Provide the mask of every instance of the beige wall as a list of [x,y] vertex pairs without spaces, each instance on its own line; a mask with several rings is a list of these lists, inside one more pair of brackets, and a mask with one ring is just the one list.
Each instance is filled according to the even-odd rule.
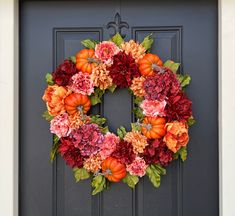
[[[17,185],[18,181],[17,152],[18,154],[17,143],[18,138],[17,129],[17,124],[18,120],[17,109],[18,100],[17,96],[18,86],[18,41],[17,34],[18,30],[17,15],[17,0],[0,0],[0,27],[1,31],[0,36],[0,101],[0,155],[0,215],[7,216],[17,216],[17,202]],[[220,94],[219,103],[220,113],[219,117],[220,123],[220,203],[221,216],[235,216],[235,157],[235,143],[233,140],[235,125],[235,93],[234,89],[235,83],[235,12],[235,0],[220,0],[219,22],[220,26],[219,36],[220,57],[220,72],[219,76]]]

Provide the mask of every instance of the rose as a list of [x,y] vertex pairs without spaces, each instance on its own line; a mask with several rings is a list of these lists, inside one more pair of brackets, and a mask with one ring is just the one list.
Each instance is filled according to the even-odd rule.
[[64,113],[65,112],[64,101],[65,97],[69,94],[66,88],[61,86],[54,85],[52,86],[48,86],[44,93],[44,94],[42,98],[46,103],[49,114],[53,116],[59,115]]
[[165,136],[164,139],[163,139],[169,149],[175,153],[182,147],[187,145],[189,140],[188,129],[188,127],[186,123],[182,122],[174,121],[176,122],[168,123],[166,125],[166,131],[167,131]]
[[143,109],[143,114],[147,116],[155,117],[159,116],[163,116],[165,115],[164,110],[166,105],[166,101],[150,100],[145,99],[140,105],[141,109]]

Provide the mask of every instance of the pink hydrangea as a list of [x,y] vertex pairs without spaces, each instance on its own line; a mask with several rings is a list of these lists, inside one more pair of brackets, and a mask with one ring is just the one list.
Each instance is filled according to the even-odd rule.
[[69,114],[65,113],[61,115],[59,115],[53,118],[53,120],[51,120],[50,125],[50,129],[51,133],[52,133],[56,134],[59,138],[63,137],[67,137],[70,133],[71,132],[69,118],[68,120],[68,115]]
[[105,159],[113,153],[116,148],[117,142],[118,144],[120,140],[119,137],[112,133],[107,133],[105,136],[104,142],[102,143],[101,148],[100,155],[102,159]]
[[101,132],[97,124],[85,124],[78,129],[74,130],[71,134],[74,140],[74,146],[80,150],[82,156],[90,156],[95,154],[100,150],[101,144],[102,144],[104,140],[104,136]]
[[94,91],[94,85],[92,80],[91,79],[89,74],[87,73],[80,72],[72,76],[70,82],[68,86],[69,89],[76,93],[80,93],[84,95],[91,95]]
[[146,164],[144,159],[140,157],[136,157],[134,161],[130,164],[126,166],[126,170],[132,175],[140,176],[141,177],[145,175],[147,167],[149,166],[147,165]]
[[116,44],[110,41],[104,41],[96,45],[95,50],[95,54],[96,58],[97,58],[103,62],[108,65],[111,65],[113,61],[113,56],[117,54],[120,50],[116,45]]
[[161,101],[155,100],[149,100],[145,99],[140,105],[141,109],[143,110],[143,114],[147,116],[155,117],[160,116],[164,116],[165,114],[164,110],[166,105],[166,101],[165,100]]

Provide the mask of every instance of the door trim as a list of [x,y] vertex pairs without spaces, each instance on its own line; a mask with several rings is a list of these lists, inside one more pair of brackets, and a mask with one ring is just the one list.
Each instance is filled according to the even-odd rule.
[[[18,216],[18,157],[19,101],[18,91],[19,81],[19,7],[18,0],[0,0],[0,28],[2,31],[0,37],[0,63],[1,67],[0,84],[0,97],[2,106],[0,106],[1,132],[2,135],[0,145],[0,171],[1,175],[0,182],[0,192],[1,214],[5,216]],[[234,62],[235,38],[235,0],[219,0],[218,5],[218,15],[219,35],[218,39],[219,53],[218,57],[219,67],[218,83],[219,87],[219,102],[218,106],[219,110],[219,166],[220,216],[226,216],[235,215],[234,201],[235,187],[234,181],[235,177],[233,162],[234,164],[235,147],[232,136],[234,132],[233,122],[235,122],[235,117],[234,113],[235,105],[234,94],[233,89],[235,77],[232,64]]]

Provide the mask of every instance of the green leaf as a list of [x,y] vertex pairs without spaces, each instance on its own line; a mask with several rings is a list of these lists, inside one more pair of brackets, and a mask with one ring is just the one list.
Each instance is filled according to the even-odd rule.
[[76,180],[76,182],[79,182],[80,180],[84,180],[89,178],[90,177],[90,173],[84,168],[75,168],[73,169],[74,173],[74,176]]
[[47,73],[45,77],[45,79],[48,85],[54,85],[54,83],[53,78],[51,73]]
[[138,176],[131,175],[130,173],[127,173],[126,177],[123,179],[123,182],[127,184],[129,187],[134,188],[135,186],[139,181],[139,180]]
[[139,106],[142,102],[144,99],[143,97],[135,97],[134,100],[134,104],[138,105]]
[[188,85],[190,84],[191,78],[189,75],[185,74],[186,75],[180,74],[177,75],[177,76],[182,88],[184,88]]
[[125,137],[126,133],[127,133],[125,128],[122,126],[121,127],[117,129],[117,133],[120,139],[123,139]]
[[164,168],[159,164],[155,164],[151,166],[153,167],[152,168],[156,170],[160,175],[166,175],[166,169]]
[[94,40],[90,39],[84,39],[86,40],[82,40],[81,43],[83,46],[89,49],[95,49],[95,47],[98,42]]
[[155,170],[153,165],[151,165],[146,169],[146,173],[149,178],[149,179],[153,185],[154,187],[158,187],[160,186],[160,182],[161,178],[159,173]]
[[50,158],[51,164],[53,162],[56,156],[59,145],[59,142],[60,138],[58,136],[54,135],[53,138],[53,145],[50,152]]
[[99,115],[92,115],[91,118],[91,123],[94,123],[100,126],[101,126],[106,123],[107,119],[106,121],[106,118],[99,117],[101,116]]
[[92,195],[94,195],[104,190],[105,189],[107,189],[106,180],[104,176],[100,175],[96,176],[92,179],[92,187],[94,188],[92,192]]
[[103,90],[98,89],[100,88],[96,88],[94,92],[90,97],[91,103],[92,106],[102,102],[102,100],[101,100],[103,95],[105,91]]
[[196,122],[196,121],[192,115],[188,120],[187,122],[188,126],[191,126],[195,124]]
[[124,44],[124,40],[119,33],[116,33],[111,39],[112,43],[113,42],[118,46],[120,46],[123,42]]
[[150,50],[153,43],[154,42],[152,38],[152,32],[150,35],[146,36],[141,44],[146,50],[147,51],[149,51]]
[[136,123],[131,123],[132,132],[133,131],[141,131],[141,127],[139,123],[135,122]]
[[167,60],[164,64],[165,67],[169,68],[172,72],[176,73],[177,72],[180,65],[180,63],[175,63],[175,62],[171,60]]
[[187,158],[187,148],[185,147],[181,147],[181,149],[173,155],[174,159],[178,159],[180,155],[181,160],[184,162]]
[[133,113],[134,113],[137,119],[142,120],[144,119],[144,115],[142,109],[139,107],[137,107],[133,109]]
[[109,87],[108,89],[112,94],[114,92],[117,86],[115,85],[113,85]]
[[54,117],[50,115],[48,111],[45,111],[42,115],[42,117],[46,120],[50,122]]
[[76,57],[75,56],[71,56],[67,59],[69,60],[76,64]]
[[109,131],[109,130],[108,126],[104,126],[106,127],[100,127],[101,132],[104,134],[108,133]]

